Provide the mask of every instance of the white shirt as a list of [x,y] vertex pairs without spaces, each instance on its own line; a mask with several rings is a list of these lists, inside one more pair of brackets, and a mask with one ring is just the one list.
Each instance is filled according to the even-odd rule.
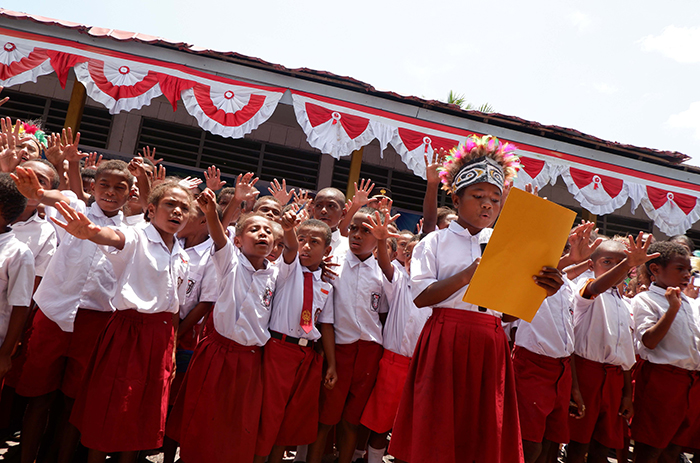
[[337,271],[338,275],[332,282],[335,291],[334,298],[334,327],[336,344],[350,344],[360,340],[371,341],[382,345],[382,325],[378,314],[388,312],[388,305],[382,283],[383,276],[375,258],[371,256],[364,261],[360,261],[358,257],[350,251],[339,262],[340,266]]
[[545,298],[533,319],[531,324],[521,319],[518,324],[515,344],[537,354],[554,358],[561,358],[570,356],[574,351],[574,338],[573,309],[575,286],[564,276],[564,283],[557,293],[552,296]]
[[[65,223],[65,220],[61,213],[55,208],[51,206],[45,206],[44,209],[45,218],[48,223],[53,226],[56,233],[57,242],[59,245],[66,236],[70,236],[66,231],[51,220],[51,216]],[[80,200],[74,192],[70,190],[64,190],[60,192],[69,200],[69,205],[74,209],[82,213],[86,213],[86,205],[84,201]]]
[[145,218],[144,214],[143,213],[130,216],[125,216],[123,220],[124,224],[130,226],[134,226],[144,228],[148,226],[149,222]]
[[29,307],[31,303],[35,277],[34,268],[34,258],[29,248],[15,237],[12,231],[0,234],[0,346],[4,342],[8,329],[13,307]]
[[113,299],[115,310],[127,310],[132,309],[148,314],[164,312],[178,313],[180,301],[184,300],[189,265],[187,254],[176,239],[170,252],[160,234],[152,224],[145,228],[123,226],[118,229],[125,237],[124,247],[120,250],[107,246],[99,246],[113,266],[118,278],[118,290]]
[[[286,264],[282,258],[278,264],[279,270],[273,302],[270,323],[270,329],[287,335],[316,341],[322,337],[316,326],[316,323],[325,323],[330,324],[334,323],[333,288],[331,284],[323,281],[321,277],[322,271],[319,267],[314,273],[301,265],[297,256],[291,264]],[[307,333],[302,329],[300,324],[304,295],[304,276],[307,273],[313,274],[313,284],[312,329]]]
[[[455,219],[447,228],[429,234],[414,247],[413,256],[411,262],[411,290],[414,300],[427,288],[437,281],[446,279],[460,272],[472,264],[475,259],[481,256],[481,243],[487,243],[493,231],[490,227],[483,229],[474,236],[466,229],[460,226]],[[468,285],[456,291],[444,300],[434,305],[434,307],[449,308],[479,312],[478,306],[462,301]],[[484,313],[501,318],[501,313],[487,309]]]
[[330,254],[335,262],[339,262],[339,261],[349,250],[349,242],[348,238],[341,235],[340,231],[337,229],[332,232],[331,245],[331,252]]
[[268,330],[269,326],[271,307],[277,275],[278,267],[271,265],[265,260],[266,269],[256,270],[244,254],[235,251],[235,247],[229,239],[226,245],[217,251],[212,247],[212,260],[217,271],[217,277],[219,284],[219,292],[213,312],[214,325],[218,333],[242,345],[251,346],[263,346],[270,337]]
[[[66,233],[56,251],[34,296],[34,300],[47,317],[58,325],[63,331],[72,332],[74,320],[79,308],[108,312],[114,311],[112,300],[117,290],[117,278],[111,263],[93,242],[79,239]],[[94,223],[99,226],[121,226],[123,216],[121,212],[112,217],[106,217],[97,204],[93,203],[87,210],[86,215]],[[76,210],[86,212],[83,201],[77,201],[84,206]]]
[[638,351],[641,358],[657,364],[667,364],[688,370],[700,370],[700,316],[697,305],[692,302],[681,292],[681,305],[667,333],[654,349],[648,349],[642,342],[642,337],[668,310],[669,304],[665,296],[665,290],[652,283],[648,291],[639,293],[633,298],[632,302]]
[[627,301],[620,294],[616,287],[611,288],[592,299],[586,299],[581,296],[581,291],[588,282],[584,281],[577,289],[574,298],[574,319],[575,353],[584,358],[596,362],[621,366],[625,370],[631,369],[635,362],[635,354],[632,331],[632,321]]
[[[180,304],[180,319],[184,319],[193,310],[195,306],[201,302],[215,302],[218,294],[218,284],[216,270],[211,260],[210,252],[213,242],[211,238],[195,246],[184,249],[188,256],[189,262],[189,269],[185,293],[185,297]],[[180,246],[184,248],[184,239],[180,241]]]
[[393,262],[394,270],[393,281],[389,281],[384,275],[383,282],[384,290],[387,296],[389,311],[383,331],[383,345],[385,349],[406,357],[412,357],[419,337],[425,323],[432,313],[432,307],[419,308],[414,305],[410,289],[410,279],[407,272],[401,272],[401,263]]
[[34,256],[35,272],[36,276],[43,277],[47,267],[57,248],[57,242],[56,233],[54,227],[44,219],[35,211],[29,219],[12,224],[12,231],[17,239],[28,246]]

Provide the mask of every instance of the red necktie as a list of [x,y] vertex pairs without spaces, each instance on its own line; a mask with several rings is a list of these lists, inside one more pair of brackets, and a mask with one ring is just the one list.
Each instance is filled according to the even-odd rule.
[[312,320],[313,300],[313,274],[310,272],[304,272],[304,282],[303,303],[300,322],[300,325],[305,332],[308,333],[312,330],[313,324]]

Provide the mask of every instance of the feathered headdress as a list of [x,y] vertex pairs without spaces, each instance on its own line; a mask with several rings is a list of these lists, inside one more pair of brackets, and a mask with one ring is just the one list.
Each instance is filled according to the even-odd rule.
[[30,122],[28,123],[18,122],[20,125],[19,130],[19,134],[20,138],[31,136],[38,143],[40,150],[44,150],[48,145],[48,141],[45,134],[37,125]]

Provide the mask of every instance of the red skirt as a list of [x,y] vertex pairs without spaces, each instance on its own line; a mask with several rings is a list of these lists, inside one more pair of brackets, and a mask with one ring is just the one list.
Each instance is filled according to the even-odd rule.
[[385,349],[380,364],[376,382],[361,418],[361,424],[373,431],[380,434],[390,431],[393,426],[402,393],[408,373],[410,358]]
[[523,440],[540,443],[545,439],[558,443],[569,443],[569,407],[571,395],[572,381],[570,362],[570,357],[555,358],[537,354],[516,345],[513,352],[513,361],[518,399],[518,405],[521,431]]
[[81,432],[81,442],[88,448],[106,452],[133,451],[159,448],[163,441],[171,374],[173,369],[174,332],[171,313],[142,314],[134,310],[120,310],[113,314],[99,339],[87,369],[81,391],[76,400],[70,420]]
[[403,461],[444,463],[465,462],[523,462],[523,456],[514,376],[507,338],[498,318],[482,313],[453,309],[435,308],[422,332],[411,364],[399,407],[388,452]]
[[32,307],[26,321],[22,337],[21,337],[17,355],[12,358],[12,367],[8,373],[4,376],[4,385],[10,387],[15,388],[20,380],[27,355],[27,345],[33,330],[33,321],[36,314],[39,309],[33,302]]
[[303,347],[272,338],[265,345],[263,355],[263,392],[262,413],[255,454],[262,456],[269,455],[273,446],[306,445],[315,441],[318,433],[319,396],[322,379],[323,358],[312,346]]
[[221,335],[214,329],[198,345],[192,358],[179,393],[168,420],[167,435],[179,443],[182,462],[190,463],[222,463],[249,462],[253,460],[261,412],[262,398],[262,349],[257,346],[243,346]]

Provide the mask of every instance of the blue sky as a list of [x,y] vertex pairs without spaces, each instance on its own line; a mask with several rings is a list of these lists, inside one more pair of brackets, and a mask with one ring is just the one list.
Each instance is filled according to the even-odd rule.
[[164,2],[124,0],[109,2],[66,0],[60,2],[4,0],[4,8],[98,26],[150,34],[218,50],[235,51],[291,67],[306,67],[354,77],[383,90],[444,100],[450,89],[463,94],[474,104],[490,103],[497,112],[543,123],[569,127],[608,140],[659,149],[680,151],[695,158],[690,162],[700,166],[700,3],[693,1],[545,1],[412,1],[356,0],[351,2],[285,1],[226,2],[209,0]]

